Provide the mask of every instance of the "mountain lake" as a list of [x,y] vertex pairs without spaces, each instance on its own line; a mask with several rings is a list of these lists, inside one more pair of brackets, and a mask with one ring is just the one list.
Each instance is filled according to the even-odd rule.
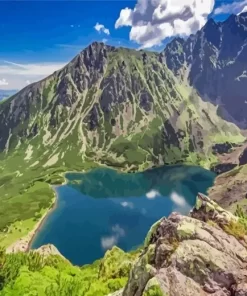
[[146,235],[152,224],[161,218],[169,216],[174,211],[187,215],[195,203],[198,192],[206,193],[208,188],[212,185],[215,177],[215,173],[196,166],[176,165],[157,168],[138,173],[121,173],[115,170],[106,168],[98,168],[85,173],[66,173],[67,184],[55,188],[57,195],[57,201],[56,206],[47,217],[32,241],[31,248],[35,249],[47,243],[54,244],[63,255],[74,264],[79,265],[88,264],[104,256],[105,251],[115,245],[126,251],[130,251],[142,245]]

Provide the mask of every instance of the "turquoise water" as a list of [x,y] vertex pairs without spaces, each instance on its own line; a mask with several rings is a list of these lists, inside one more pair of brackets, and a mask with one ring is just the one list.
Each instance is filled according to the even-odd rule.
[[168,166],[160,168],[149,170],[142,173],[130,174],[119,173],[110,169],[96,169],[86,173],[68,173],[65,177],[69,180],[67,185],[57,187],[58,200],[57,207],[48,217],[34,239],[31,247],[35,249],[45,244],[50,243],[54,244],[62,254],[74,264],[80,265],[90,263],[102,257],[106,250],[116,245],[124,250],[129,251],[141,245],[151,225],[163,216],[168,216],[171,212],[176,211],[187,214],[193,206],[198,192],[205,193],[212,184],[216,174],[198,167],[186,166]]

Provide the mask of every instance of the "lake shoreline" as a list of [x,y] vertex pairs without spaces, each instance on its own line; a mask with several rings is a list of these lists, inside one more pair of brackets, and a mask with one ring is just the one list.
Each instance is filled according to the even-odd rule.
[[[50,187],[53,191],[54,193],[54,197],[49,208],[47,208],[42,216],[27,235],[19,239],[11,245],[5,250],[9,253],[14,252],[26,252],[30,251],[35,240],[40,230],[41,230],[50,214],[52,214],[55,209],[56,211],[56,209],[58,205],[58,197],[59,199],[58,193],[56,189],[62,186],[67,185],[69,181],[66,177],[67,174],[74,174],[72,173],[84,174],[88,172],[84,170],[75,170],[73,171],[67,171],[60,174],[63,178],[64,180],[60,183],[62,184],[54,185],[50,185]],[[120,172],[126,174],[127,172],[114,168],[110,167],[112,168],[106,167],[108,168],[115,171],[116,172]],[[172,166],[173,167],[178,167],[181,165],[177,164]],[[152,168],[149,168],[145,171],[152,170]],[[135,174],[138,173],[142,173],[140,172],[136,172]],[[210,170],[205,169],[208,171]],[[105,168],[104,165],[103,168]],[[157,169],[159,168],[154,168]]]
[[36,236],[41,229],[44,224],[46,221],[46,220],[53,211],[56,210],[58,203],[58,194],[56,190],[56,187],[62,186],[65,184],[61,184],[63,185],[53,186],[51,186],[52,190],[54,191],[54,195],[55,195],[53,204],[51,206],[46,212],[35,226],[33,230],[32,231],[32,236],[29,241],[27,247],[26,251],[30,251],[31,249],[32,244],[35,239]]
[[[26,252],[30,251],[31,247],[32,244],[37,234],[40,230],[41,228],[44,224],[46,220],[53,211],[57,208],[58,200],[58,194],[55,187],[51,186],[52,189],[54,193],[54,197],[51,206],[45,212],[40,219],[34,226],[30,232],[25,236],[19,239],[12,244],[6,249],[6,253]],[[63,185],[58,185],[61,186]]]

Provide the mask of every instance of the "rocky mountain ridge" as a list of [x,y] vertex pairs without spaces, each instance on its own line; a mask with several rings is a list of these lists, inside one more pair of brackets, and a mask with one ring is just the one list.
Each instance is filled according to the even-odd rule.
[[[27,164],[35,167],[39,157],[39,164],[45,167],[56,164],[65,165],[67,161],[73,159],[76,163],[90,158],[105,164],[122,166],[131,165],[139,166],[146,163],[155,164],[173,163],[186,160],[190,162],[211,161],[205,156],[212,156],[211,147],[214,143],[223,142],[229,137],[238,142],[243,139],[237,127],[222,120],[218,117],[216,108],[210,103],[203,102],[192,89],[179,85],[178,81],[168,69],[159,54],[112,47],[104,44],[95,42],[88,47],[72,60],[67,66],[41,81],[28,86],[0,106],[0,150],[9,156],[13,150],[25,150]],[[39,147],[39,152],[35,151],[34,146]]]
[[224,118],[239,125],[242,129],[247,127],[247,104],[246,83],[247,75],[246,70],[247,62],[247,13],[243,13],[239,15],[231,15],[228,19],[223,22],[216,22],[211,18],[203,28],[194,35],[191,35],[187,40],[180,38],[175,38],[166,48],[163,53],[167,65],[180,80],[190,85],[196,89],[204,100],[213,102],[218,108],[218,114]]

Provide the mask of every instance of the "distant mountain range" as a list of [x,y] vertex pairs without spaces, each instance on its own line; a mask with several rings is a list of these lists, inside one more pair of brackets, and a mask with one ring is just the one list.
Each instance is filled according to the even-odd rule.
[[218,109],[218,114],[224,118],[237,124],[243,128],[247,128],[247,13],[243,13],[239,15],[231,15],[226,21],[217,23],[211,18],[204,27],[194,35],[190,36],[188,39],[176,38],[167,46],[164,52],[166,63],[169,69],[181,80],[196,89],[203,100],[210,101],[219,106]]
[[17,90],[6,90],[0,89],[0,100],[7,98],[17,93],[19,91]]
[[[225,142],[239,142],[243,140],[238,127],[247,127],[247,12],[237,16],[232,14],[225,22],[217,23],[211,18],[202,29],[187,39],[176,38],[160,53],[113,47],[102,43],[94,42],[86,48],[62,69],[39,82],[27,86],[13,97],[0,106],[0,151],[11,151],[17,148],[27,149],[39,145],[39,151],[45,152],[39,160],[39,166],[51,163],[58,165],[89,160],[125,168],[132,166],[136,168],[146,165],[154,165],[189,162],[208,166],[217,160],[211,149],[215,144]],[[35,163],[36,159],[28,161]]]

